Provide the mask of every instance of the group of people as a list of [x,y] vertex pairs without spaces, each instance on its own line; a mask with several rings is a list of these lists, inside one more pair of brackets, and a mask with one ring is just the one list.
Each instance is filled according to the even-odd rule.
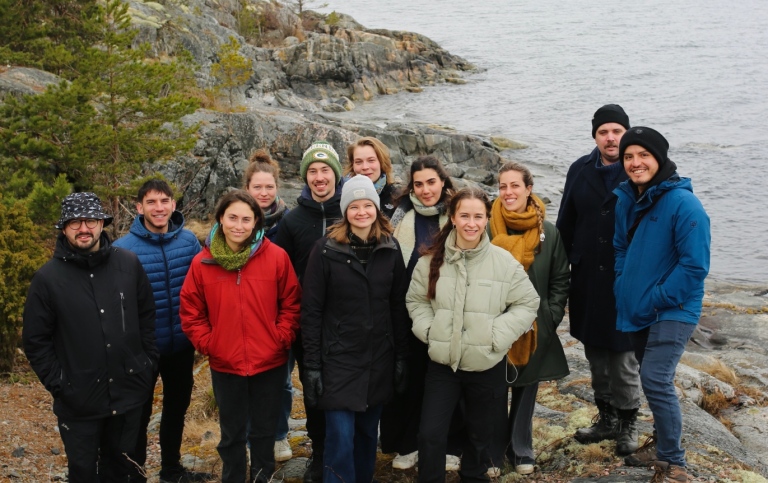
[[[162,482],[208,481],[213,475],[181,466],[181,439],[192,390],[194,350],[208,357],[214,396],[219,409],[222,482],[270,482],[277,462],[293,457],[286,438],[292,402],[291,373],[295,362],[302,382],[312,456],[304,475],[304,483],[373,482],[377,448],[395,455],[393,468],[418,467],[419,482],[445,482],[446,471],[458,470],[462,481],[486,481],[499,475],[505,456],[520,475],[534,473],[533,416],[539,382],[564,378],[570,371],[556,331],[569,304],[572,334],[585,345],[598,414],[593,425],[574,434],[581,443],[613,439],[629,464],[653,464],[663,481],[687,481],[681,439],[681,416],[673,382],[675,367],[699,318],[709,260],[709,220],[686,179],[667,156],[668,142],[652,128],[633,127],[620,105],[604,105],[594,114],[592,134],[598,147],[570,167],[556,226],[546,219],[546,204],[533,193],[533,175],[524,165],[508,162],[500,169],[495,202],[481,188],[456,188],[438,158],[423,155],[411,163],[406,187],[396,190],[389,150],[380,140],[366,136],[348,146],[345,168],[331,143],[316,140],[304,153],[298,170],[306,185],[292,210],[278,195],[280,169],[265,150],[253,154],[242,187],[220,197],[204,247],[185,226],[168,183],[158,179],[147,181],[138,192],[135,219],[128,234],[113,243],[103,230],[112,220],[94,193],[73,193],[63,200],[54,257],[34,275],[24,311],[23,342],[31,366],[52,395],[72,482],[145,481],[147,433],[158,375],[164,381],[160,433]],[[655,419],[655,444],[638,449],[636,422],[642,388]],[[513,364],[509,350],[518,339],[535,342],[525,363]]]

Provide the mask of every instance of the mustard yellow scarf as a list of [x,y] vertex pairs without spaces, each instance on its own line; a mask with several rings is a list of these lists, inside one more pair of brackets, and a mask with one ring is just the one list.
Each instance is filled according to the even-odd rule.
[[[534,261],[535,251],[541,241],[542,227],[539,222],[536,210],[533,205],[529,203],[524,213],[518,213],[506,210],[503,205],[502,199],[499,197],[493,202],[490,221],[491,227],[492,243],[510,252],[526,271]],[[535,195],[531,194],[532,201],[539,206],[543,217],[545,213],[545,207],[542,201]],[[519,235],[507,235],[508,229],[525,232]]]

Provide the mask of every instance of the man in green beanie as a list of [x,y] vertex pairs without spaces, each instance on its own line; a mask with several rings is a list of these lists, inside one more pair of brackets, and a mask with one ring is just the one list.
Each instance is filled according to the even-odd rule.
[[[311,249],[316,240],[324,236],[328,227],[342,218],[340,203],[342,179],[342,170],[338,154],[329,142],[322,140],[313,142],[303,154],[300,167],[300,174],[306,185],[297,200],[297,206],[284,217],[280,224],[274,242],[286,251],[289,256],[301,283]],[[315,408],[306,407],[308,435],[312,441],[313,451],[312,460],[304,475],[304,483],[316,483],[322,481],[325,431],[325,413]],[[303,382],[303,349],[300,333],[292,348]]]

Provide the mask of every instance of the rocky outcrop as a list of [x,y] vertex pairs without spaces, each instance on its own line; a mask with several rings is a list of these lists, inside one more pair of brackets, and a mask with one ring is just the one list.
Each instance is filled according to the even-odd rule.
[[[461,57],[453,55],[425,36],[409,32],[364,28],[347,15],[338,15],[332,26],[320,19],[314,31],[300,33],[304,40],[288,35],[277,48],[250,46],[237,32],[238,18],[246,4],[236,0],[172,2],[160,3],[128,0],[134,25],[139,31],[136,42],[149,42],[155,55],[175,55],[184,50],[190,52],[198,65],[197,80],[204,88],[215,84],[210,75],[210,67],[217,59],[218,48],[233,36],[242,44],[241,54],[253,60],[253,76],[239,92],[241,102],[247,97],[265,103],[310,110],[332,110],[340,97],[356,102],[369,100],[379,95],[391,94],[404,90],[419,90],[421,85],[431,85],[449,80],[455,83],[461,72],[475,68]],[[300,24],[294,14],[287,9],[256,2],[247,8],[270,8],[278,23],[288,28]],[[278,93],[287,89],[313,106],[297,105],[297,101]],[[355,104],[345,103],[343,107],[348,110]]]
[[12,95],[18,97],[29,94],[38,94],[45,91],[49,85],[58,84],[62,79],[54,74],[32,68],[22,67],[2,67],[0,70],[0,102],[4,99],[6,95]]
[[[243,113],[221,113],[202,110],[186,118],[184,122],[190,125],[197,124],[199,140],[192,151],[169,162],[150,167],[160,171],[183,191],[183,197],[179,204],[190,216],[205,217],[212,212],[216,201],[226,190],[243,185],[242,175],[252,152],[265,147],[281,165],[282,173],[281,195],[290,205],[304,184],[298,177],[299,161],[303,152],[314,140],[324,139],[333,144],[344,162],[347,145],[360,136],[375,136],[390,148],[396,178],[401,182],[407,179],[407,167],[416,157],[426,154],[433,154],[452,167],[451,172],[459,186],[493,181],[494,175],[503,160],[494,147],[486,139],[436,126],[395,122],[384,125],[373,125],[339,120],[327,115],[302,112],[286,109],[254,109]],[[485,185],[486,190],[493,190],[493,186]]]

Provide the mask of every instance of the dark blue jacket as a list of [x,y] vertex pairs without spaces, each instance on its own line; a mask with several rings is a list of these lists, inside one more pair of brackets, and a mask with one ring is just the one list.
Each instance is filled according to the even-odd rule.
[[[618,198],[616,206],[616,226],[614,240],[616,265],[615,295],[617,303],[617,329],[626,332],[635,332],[658,322],[667,320],[697,324],[701,313],[705,279],[710,266],[710,220],[698,198],[693,194],[690,178],[680,178],[676,174],[659,184],[650,187],[638,198],[628,181],[623,183],[614,191]],[[639,223],[631,241],[626,237],[638,213],[649,207],[661,193],[665,193]]]
[[176,211],[171,216],[171,225],[168,232],[163,234],[153,233],[146,229],[143,215],[137,216],[132,224],[129,233],[117,240],[114,245],[134,252],[138,257],[150,280],[156,306],[156,319],[155,326],[156,344],[160,354],[172,354],[193,346],[182,330],[179,314],[180,296],[181,288],[192,260],[201,250],[200,243],[192,232],[183,228],[185,220],[180,212]]

